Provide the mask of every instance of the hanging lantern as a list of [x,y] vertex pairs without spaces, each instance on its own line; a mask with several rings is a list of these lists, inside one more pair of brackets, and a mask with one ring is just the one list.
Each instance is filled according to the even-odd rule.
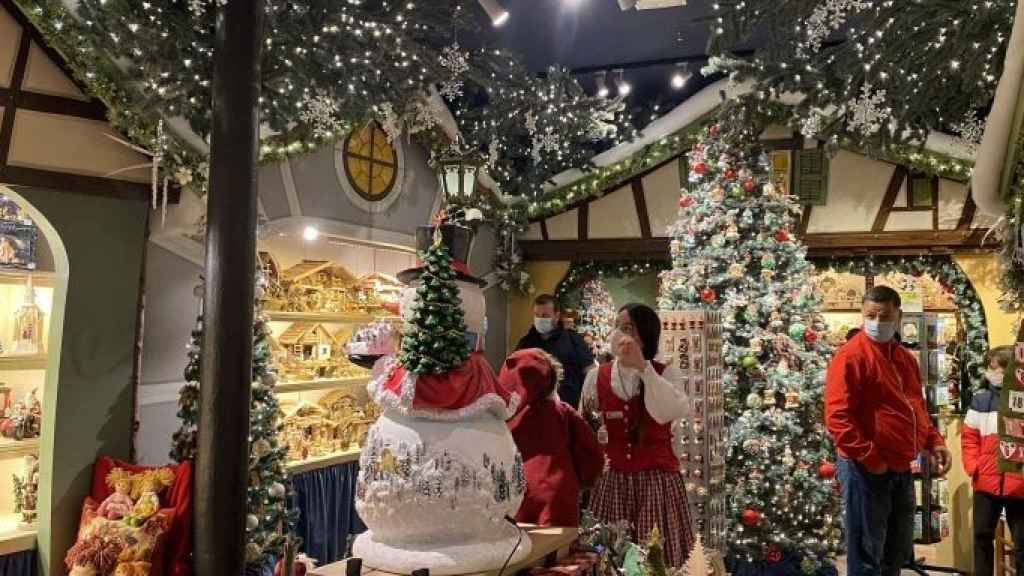
[[461,137],[460,136],[444,154],[438,159],[439,179],[446,201],[450,203],[469,200],[474,194],[478,172],[484,161],[479,152],[473,149],[463,149]]

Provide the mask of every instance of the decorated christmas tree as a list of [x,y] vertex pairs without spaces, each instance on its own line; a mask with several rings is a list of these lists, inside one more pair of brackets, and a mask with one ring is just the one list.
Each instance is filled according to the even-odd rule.
[[826,328],[818,312],[820,299],[810,286],[811,265],[805,259],[806,249],[791,234],[799,209],[793,198],[771,182],[769,158],[752,143],[735,148],[720,140],[718,126],[711,126],[702,142],[695,145],[689,156],[689,176],[679,201],[679,218],[671,230],[673,269],[662,274],[661,309],[707,308],[721,311],[723,320],[723,386],[729,430],[726,467],[729,492],[726,523],[729,548],[726,553],[734,574],[741,566],[768,570],[783,561],[809,575],[832,571],[830,557],[840,549],[840,508],[833,482],[833,452],[822,422],[824,377],[831,350],[819,334]]
[[[259,305],[265,286],[265,278],[261,276],[257,279],[256,318],[254,324],[254,338],[253,377],[250,406],[250,428],[249,483],[247,487],[248,514],[246,520],[246,560],[252,566],[264,566],[268,560],[281,558],[286,540],[299,511],[289,508],[290,482],[285,469],[286,449],[280,446],[277,439],[279,406],[274,391],[276,376],[270,368],[270,329]],[[199,317],[188,347],[188,362],[184,374],[187,383],[180,392],[178,416],[181,422],[179,430],[174,433],[171,457],[178,462],[194,459],[196,455],[199,417],[199,400],[202,330],[202,316]]]
[[584,285],[581,298],[579,320],[577,326],[577,331],[586,338],[591,345],[594,355],[598,356],[609,351],[608,341],[615,322],[616,314],[615,306],[604,282],[599,278],[595,278]]
[[465,336],[466,328],[459,292],[451,265],[452,257],[442,238],[438,227],[431,246],[419,255],[425,265],[417,289],[416,307],[402,342],[400,360],[405,369],[415,374],[440,374],[460,365],[469,357],[470,350]]

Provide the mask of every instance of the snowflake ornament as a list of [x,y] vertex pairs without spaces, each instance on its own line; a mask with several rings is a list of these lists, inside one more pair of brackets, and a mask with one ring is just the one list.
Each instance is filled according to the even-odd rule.
[[822,110],[817,108],[811,108],[807,115],[802,119],[800,127],[800,133],[806,138],[813,138],[821,132],[822,126],[825,118]]
[[978,148],[981,142],[985,127],[985,123],[983,119],[977,117],[973,111],[968,111],[960,122],[953,127],[956,134],[956,143],[966,151],[973,155],[977,153]]
[[500,156],[499,143],[496,138],[489,143],[488,148],[488,160],[487,164],[488,168],[494,168],[499,160]]
[[408,131],[410,135],[431,130],[440,123],[434,111],[427,101],[417,101],[413,106],[413,111],[411,116],[407,121]]
[[444,48],[440,57],[440,65],[449,72],[449,79],[442,82],[440,92],[441,96],[448,100],[453,100],[463,94],[463,81],[461,77],[469,70],[468,56],[468,52],[461,49],[457,42],[449,46]]
[[811,52],[818,52],[824,40],[843,25],[850,13],[866,9],[871,7],[871,3],[863,0],[826,0],[825,2],[817,5],[805,23],[806,42],[798,47],[802,53],[807,49]]
[[324,92],[318,92],[314,97],[306,96],[302,104],[302,110],[299,115],[300,121],[312,128],[314,137],[318,139],[328,139],[341,130],[343,124],[337,116],[340,109],[339,105]]
[[871,136],[877,133],[885,124],[890,115],[890,109],[884,106],[887,91],[881,90],[873,92],[870,84],[865,83],[861,87],[861,96],[851,104],[852,115],[848,122],[848,126],[851,131],[857,131],[866,136]]
[[380,114],[379,123],[381,128],[385,133],[388,139],[389,143],[393,143],[400,138],[402,130],[402,119],[395,111],[391,103],[385,102],[379,106]]
[[558,153],[560,150],[560,140],[558,135],[554,132],[553,128],[549,127],[544,132],[534,133],[532,141],[531,156],[535,163],[540,163],[543,152]]

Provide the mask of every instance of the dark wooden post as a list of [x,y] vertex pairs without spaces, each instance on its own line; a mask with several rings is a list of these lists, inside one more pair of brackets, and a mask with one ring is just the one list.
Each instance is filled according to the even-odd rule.
[[210,190],[207,205],[206,280],[201,373],[200,417],[195,486],[195,565],[197,576],[241,576],[244,566],[246,499],[250,392],[252,373],[257,201],[256,167],[258,144],[260,77],[264,0],[229,0],[217,15],[212,89],[213,121],[211,148]]

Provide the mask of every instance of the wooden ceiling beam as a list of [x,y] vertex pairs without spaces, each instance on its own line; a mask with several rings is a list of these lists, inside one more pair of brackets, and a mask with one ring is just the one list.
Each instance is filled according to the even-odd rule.
[[[935,231],[832,233],[806,234],[801,237],[811,257],[821,257],[845,255],[905,255],[974,252],[990,252],[997,249],[996,244],[983,245],[982,240],[989,230],[985,229]],[[669,259],[669,238],[620,238],[614,239],[571,240],[523,240],[518,243],[523,251],[525,259],[537,261],[560,261]]]

